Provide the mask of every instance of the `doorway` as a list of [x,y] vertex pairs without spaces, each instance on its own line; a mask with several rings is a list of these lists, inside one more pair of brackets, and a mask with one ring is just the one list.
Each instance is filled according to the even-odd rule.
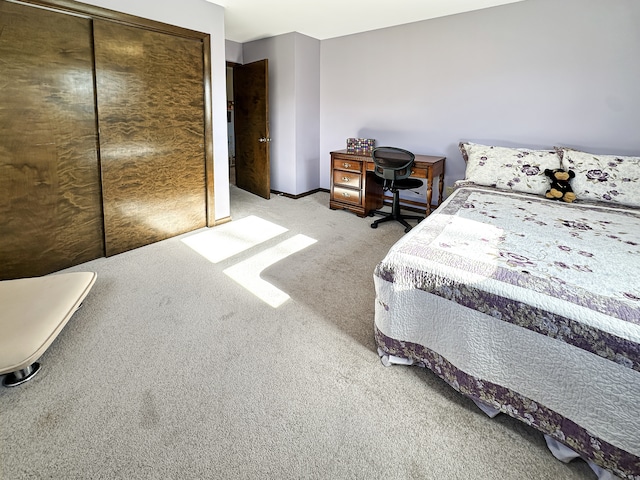
[[229,146],[229,159],[230,181],[233,174],[233,184],[240,188],[267,199],[270,197],[270,152],[268,78],[268,60],[265,59],[243,65],[227,63],[227,84],[228,106],[227,114],[229,142],[234,144]]

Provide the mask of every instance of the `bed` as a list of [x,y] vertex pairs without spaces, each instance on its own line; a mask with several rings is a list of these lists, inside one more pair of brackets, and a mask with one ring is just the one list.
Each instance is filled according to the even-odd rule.
[[[640,157],[595,156],[568,149],[553,149],[542,153],[519,148],[496,153],[495,147],[460,144],[467,164],[467,177],[432,215],[399,240],[375,269],[375,337],[383,363],[414,364],[428,368],[491,415],[503,412],[541,431],[555,456],[566,461],[577,455],[589,462],[599,478],[640,479],[640,207],[635,182],[640,182]],[[550,200],[543,195],[549,184],[542,171],[553,166],[575,170],[573,186],[579,199],[572,203]],[[493,163],[492,172],[478,173],[478,162],[482,167]],[[605,174],[609,184],[591,177]]]

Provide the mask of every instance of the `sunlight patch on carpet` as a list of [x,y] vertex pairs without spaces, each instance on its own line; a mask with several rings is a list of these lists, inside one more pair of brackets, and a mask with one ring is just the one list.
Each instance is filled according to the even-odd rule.
[[259,253],[250,258],[224,270],[224,273],[273,308],[277,308],[289,299],[289,295],[261,278],[260,277],[261,272],[268,267],[289,256],[317,242],[316,240],[301,234],[299,234]]
[[238,254],[287,231],[286,228],[255,216],[250,216],[183,238],[182,242],[214,264]]

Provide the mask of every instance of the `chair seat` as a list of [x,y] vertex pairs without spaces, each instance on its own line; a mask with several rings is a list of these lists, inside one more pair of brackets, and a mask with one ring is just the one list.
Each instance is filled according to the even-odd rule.
[[95,272],[72,272],[39,277],[0,281],[0,304],[2,308],[0,312],[0,376],[27,368],[42,355],[55,339],[92,288],[97,276]]
[[[423,185],[423,181],[419,179],[413,178],[407,178],[405,179],[397,180],[393,183],[397,189],[410,189],[419,188]],[[384,183],[384,179],[376,176],[375,181],[381,185],[385,184]]]
[[420,179],[412,178],[408,178],[400,180],[396,180],[395,184],[394,184],[396,188],[401,189],[407,189],[420,188],[423,184],[423,183]]

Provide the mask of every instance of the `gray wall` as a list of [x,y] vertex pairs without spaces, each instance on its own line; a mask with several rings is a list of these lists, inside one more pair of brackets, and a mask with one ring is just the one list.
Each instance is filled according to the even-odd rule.
[[242,64],[243,62],[243,44],[235,42],[229,40],[225,40],[225,57],[227,62],[230,62]]
[[271,189],[295,195],[313,190],[319,186],[318,154],[319,147],[320,89],[320,41],[298,33],[290,33],[243,44],[242,56],[245,64],[264,59],[269,60],[269,99],[270,123]]
[[243,58],[245,64],[264,59],[268,59],[269,73],[269,96],[270,136],[272,140],[270,147],[271,171],[271,188],[282,192],[291,193],[295,191],[295,42],[295,34],[291,33],[243,44]]
[[295,194],[300,194],[318,188],[320,180],[318,165],[320,143],[319,139],[320,123],[320,41],[301,34],[296,34],[295,41],[296,62],[295,66],[296,106],[296,183]]
[[346,137],[376,138],[377,144],[401,146],[417,153],[445,155],[447,159],[446,185],[464,177],[464,163],[456,145],[463,140],[502,145],[547,148],[557,145],[577,147],[596,153],[640,154],[640,3],[636,0],[529,0],[503,6],[323,41],[321,45],[320,187],[330,188],[330,150],[345,148]]

